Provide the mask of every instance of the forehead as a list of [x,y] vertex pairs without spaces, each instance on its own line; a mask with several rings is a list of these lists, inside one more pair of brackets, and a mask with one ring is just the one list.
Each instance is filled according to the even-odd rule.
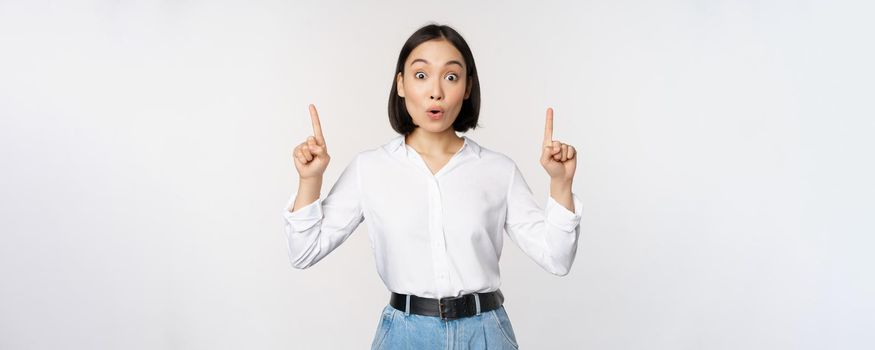
[[[448,40],[430,40],[420,44],[412,50],[406,61],[406,65],[410,65],[413,60],[418,59],[425,59],[432,65],[442,66],[447,62],[453,60],[465,63],[461,53],[458,49],[456,49]],[[420,61],[415,64],[425,64]]]

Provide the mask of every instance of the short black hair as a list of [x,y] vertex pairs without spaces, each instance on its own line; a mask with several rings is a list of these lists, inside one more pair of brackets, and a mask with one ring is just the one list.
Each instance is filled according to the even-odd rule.
[[417,30],[410,36],[401,49],[393,76],[393,80],[388,103],[388,116],[392,127],[398,134],[407,135],[417,128],[407,110],[404,99],[397,94],[397,75],[404,72],[404,64],[412,51],[419,45],[424,42],[435,39],[446,40],[450,43],[462,54],[466,67],[466,77],[470,79],[471,87],[468,98],[464,100],[460,112],[452,126],[455,131],[464,132],[470,129],[476,129],[479,117],[480,101],[480,91],[478,75],[472,52],[463,37],[455,30],[447,25],[429,24]]

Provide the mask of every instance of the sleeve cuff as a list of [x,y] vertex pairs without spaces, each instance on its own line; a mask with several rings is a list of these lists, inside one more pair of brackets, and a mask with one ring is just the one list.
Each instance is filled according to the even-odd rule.
[[546,220],[552,225],[558,227],[564,231],[571,232],[575,230],[580,223],[582,211],[582,201],[576,194],[572,193],[572,199],[574,206],[575,212],[571,212],[567,208],[560,204],[548,194],[546,205]]
[[318,198],[312,203],[300,208],[293,212],[288,211],[294,204],[297,194],[297,192],[291,196],[291,198],[283,209],[283,216],[286,222],[291,225],[292,229],[296,232],[301,232],[310,228],[317,224],[321,220],[323,216],[321,203],[322,199]]

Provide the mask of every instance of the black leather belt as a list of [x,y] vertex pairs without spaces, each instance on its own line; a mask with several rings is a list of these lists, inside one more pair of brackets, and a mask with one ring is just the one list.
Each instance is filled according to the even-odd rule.
[[[419,296],[410,295],[410,307],[409,312],[414,314],[439,317],[444,320],[449,320],[477,315],[477,297],[473,294],[467,294],[457,297],[451,297],[438,299],[417,297]],[[498,308],[503,304],[504,298],[500,290],[493,291],[495,292],[481,293],[477,293],[479,300],[480,312],[487,312]],[[404,312],[406,308],[407,295],[392,292],[390,299],[390,305],[396,309]]]

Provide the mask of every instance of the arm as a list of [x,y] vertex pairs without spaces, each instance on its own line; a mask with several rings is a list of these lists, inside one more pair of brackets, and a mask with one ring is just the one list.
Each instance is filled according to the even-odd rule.
[[[575,258],[580,228],[579,224],[582,212],[582,201],[571,190],[570,184],[566,187],[557,185],[555,190],[551,181],[551,195],[547,197],[546,208],[542,209],[535,200],[533,194],[516,165],[514,165],[512,177],[509,185],[505,229],[510,237],[523,251],[527,255],[547,271],[558,276],[567,275]],[[554,198],[554,196],[564,197],[572,203],[573,212]]]
[[299,185],[297,195],[293,205],[288,208],[288,212],[294,212],[302,207],[312,203],[321,196],[321,191],[322,181],[323,179],[321,175],[319,177],[311,179],[299,179]]
[[553,199],[564,207],[569,211],[574,212],[575,210],[575,206],[573,202],[572,193],[572,182],[563,180],[555,179],[551,179],[550,184],[550,194]]
[[314,134],[293,150],[293,160],[300,179],[298,190],[283,210],[284,229],[288,244],[288,254],[293,267],[302,269],[313,265],[343,243],[364,219],[360,201],[360,191],[358,171],[359,154],[353,160],[344,170],[325,199],[320,199],[323,174],[330,160],[316,107],[312,103],[309,107]]
[[283,212],[284,228],[288,243],[288,254],[293,267],[301,269],[308,268],[322,259],[346,240],[364,219],[363,211],[360,202],[360,191],[358,175],[358,155],[344,170],[324,200],[319,197],[320,188],[313,182],[301,181],[302,186],[312,187],[300,187],[295,195],[290,199]]

